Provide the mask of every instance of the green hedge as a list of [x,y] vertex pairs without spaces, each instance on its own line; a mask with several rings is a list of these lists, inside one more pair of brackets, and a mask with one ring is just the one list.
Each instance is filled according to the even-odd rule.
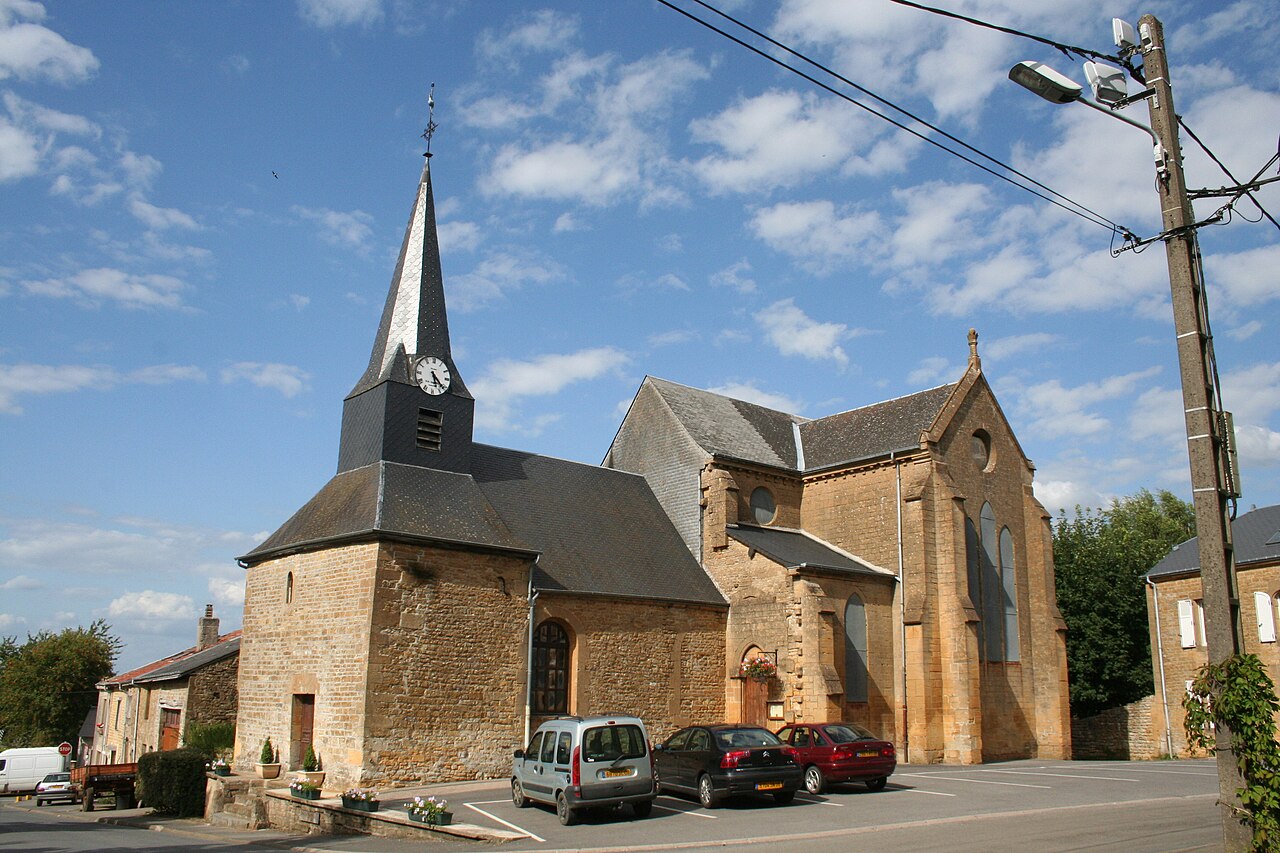
[[138,798],[157,813],[182,817],[200,816],[204,814],[206,781],[206,759],[198,749],[184,747],[177,750],[147,753],[139,757],[137,779]]
[[229,755],[234,745],[235,737],[235,724],[230,722],[221,722],[207,723],[189,722],[184,737],[184,745],[200,750],[208,761],[225,754]]

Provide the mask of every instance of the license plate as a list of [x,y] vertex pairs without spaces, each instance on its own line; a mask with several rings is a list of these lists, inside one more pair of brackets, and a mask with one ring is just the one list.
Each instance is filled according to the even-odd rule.
[[857,753],[855,757],[862,758],[873,758],[879,756],[879,751],[863,751]]
[[607,778],[625,777],[631,775],[632,771],[628,769],[608,769],[604,771],[603,776]]
[[782,789],[784,783],[778,782],[768,782],[766,783],[759,783],[755,786],[758,791]]

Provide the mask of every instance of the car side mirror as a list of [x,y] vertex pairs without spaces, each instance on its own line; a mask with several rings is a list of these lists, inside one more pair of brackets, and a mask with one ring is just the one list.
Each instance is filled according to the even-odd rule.
[[665,751],[666,745],[662,743],[653,745],[653,752],[660,752]]
[[516,749],[513,754],[513,757],[517,759],[524,759],[524,753],[523,749]]

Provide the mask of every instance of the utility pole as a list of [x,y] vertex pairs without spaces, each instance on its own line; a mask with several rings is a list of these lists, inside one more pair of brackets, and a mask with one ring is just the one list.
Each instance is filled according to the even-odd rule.
[[[1152,128],[1166,155],[1163,169],[1158,162],[1157,188],[1161,203],[1184,406],[1209,660],[1217,664],[1241,652],[1240,602],[1236,582],[1228,499],[1234,488],[1228,479],[1225,422],[1217,405],[1212,346],[1208,325],[1194,219],[1183,172],[1178,129],[1161,23],[1149,13],[1139,20],[1144,74],[1152,95],[1147,98]],[[1252,836],[1236,816],[1241,803],[1236,792],[1242,783],[1232,745],[1232,733],[1220,723],[1214,733],[1225,848],[1229,851],[1250,849]]]

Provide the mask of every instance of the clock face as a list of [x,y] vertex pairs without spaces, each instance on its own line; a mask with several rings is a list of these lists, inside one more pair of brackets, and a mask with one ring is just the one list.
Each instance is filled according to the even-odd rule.
[[451,381],[451,376],[448,366],[439,358],[432,356],[420,358],[415,367],[415,378],[420,387],[429,394],[436,395],[442,394],[449,388]]

